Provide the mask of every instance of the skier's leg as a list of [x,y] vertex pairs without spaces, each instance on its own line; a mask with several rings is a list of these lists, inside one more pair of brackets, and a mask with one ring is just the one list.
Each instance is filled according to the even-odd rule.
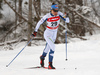
[[[52,62],[53,61],[54,53],[55,50],[50,49],[49,56],[49,62]],[[52,38],[53,42],[55,42],[57,34],[57,30],[55,33],[54,31]]]
[[[44,50],[41,56],[40,57],[40,64],[43,68],[44,66],[44,61],[47,54],[50,49],[49,44],[47,42]],[[46,30],[44,34],[45,36],[49,35],[46,33]]]
[[54,53],[55,49],[55,45],[53,41],[52,42],[52,38],[46,38],[46,40],[50,48],[49,57],[49,64],[48,68],[51,69],[55,69],[55,66],[54,68],[52,64]]
[[[41,55],[40,59],[44,61],[45,58],[49,50],[51,49],[53,52],[53,54],[55,50],[55,46],[53,42],[54,41],[50,41],[53,39],[49,38],[51,39],[48,38],[45,38],[45,39],[47,43],[42,55]],[[53,59],[53,56],[50,57]],[[40,63],[41,63],[41,62],[40,61]]]
[[46,30],[44,33],[44,37],[47,43],[47,46],[44,50],[45,54],[46,53],[50,50],[48,49],[53,49],[51,50],[55,51],[55,43],[54,45],[55,40],[52,38],[54,33],[55,32],[53,32]]
[[50,49],[49,45],[48,44],[47,42],[44,50],[42,54],[42,58],[44,59],[45,58],[47,54]]
[[55,69],[54,65],[53,67],[53,62],[54,52],[51,48],[50,50],[49,55],[49,64],[48,69]]
[[40,57],[40,64],[43,68],[44,66],[44,61],[47,54],[50,49],[49,45],[48,44],[47,42],[44,50],[41,56]]
[[53,52],[50,48],[49,57],[49,62],[52,62],[53,61],[54,51]]
[[[52,64],[53,64],[54,51],[51,49],[50,48],[49,57],[49,64],[48,69],[55,69],[55,66],[54,68]],[[54,39],[52,39],[54,43],[56,39],[57,32],[55,32],[53,37],[52,38]]]
[[53,41],[52,37],[45,37],[45,39],[48,44],[49,49],[53,49],[51,50],[55,51],[55,45]]

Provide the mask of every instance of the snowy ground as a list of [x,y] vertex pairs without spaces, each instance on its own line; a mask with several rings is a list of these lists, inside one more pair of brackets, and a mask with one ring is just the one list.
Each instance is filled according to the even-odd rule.
[[[85,41],[80,41],[68,43],[68,61],[65,61],[65,44],[57,44],[56,46],[56,50],[54,58],[54,65],[56,68],[56,70],[40,69],[24,69],[26,68],[35,66],[39,65],[39,58],[42,53],[42,52],[44,48],[44,46],[38,46],[26,47],[25,49],[15,60],[8,68],[6,66],[15,56],[24,46],[23,44],[22,47],[19,48],[14,50],[4,51],[0,51],[0,75],[100,75],[100,35],[93,35],[95,36],[87,37],[89,40]],[[47,55],[45,62],[45,66],[48,66],[48,57]]]

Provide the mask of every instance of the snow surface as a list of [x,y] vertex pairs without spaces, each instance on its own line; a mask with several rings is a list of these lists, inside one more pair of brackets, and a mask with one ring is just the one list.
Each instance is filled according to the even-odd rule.
[[[56,44],[56,50],[55,52],[53,65],[56,67],[56,70],[41,69],[24,69],[27,68],[35,66],[38,66],[39,64],[39,58],[42,53],[43,50],[45,46],[38,46],[26,47],[23,52],[19,55],[9,67],[6,67],[6,66],[15,56],[24,46],[22,43],[22,47],[18,47],[18,48],[14,50],[4,51],[0,51],[0,75],[100,75],[100,34],[98,35],[94,35],[90,37],[90,36],[85,38],[89,39],[87,41],[83,41],[79,40],[74,42],[68,43],[68,49],[67,47],[68,51],[68,61],[65,61],[65,44]],[[45,60],[45,66],[48,66],[48,54]],[[76,40],[78,39],[73,39]]]

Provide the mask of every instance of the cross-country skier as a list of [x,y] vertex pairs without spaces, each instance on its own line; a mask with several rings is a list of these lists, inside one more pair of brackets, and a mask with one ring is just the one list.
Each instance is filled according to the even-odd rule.
[[49,62],[48,69],[55,69],[55,67],[53,67],[52,63],[53,65],[53,58],[55,50],[55,43],[54,45],[57,35],[57,31],[59,26],[60,18],[61,18],[67,23],[69,23],[69,18],[68,17],[66,18],[65,19],[63,13],[60,12],[57,4],[53,3],[51,7],[51,9],[50,13],[48,13],[42,18],[41,19],[37,24],[35,29],[32,35],[32,36],[36,36],[36,35],[41,24],[45,22],[46,20],[47,24],[47,27],[44,33],[44,37],[46,41],[46,45],[42,55],[40,57],[40,64],[43,68],[44,66],[44,61],[47,54],[50,49],[49,56]]

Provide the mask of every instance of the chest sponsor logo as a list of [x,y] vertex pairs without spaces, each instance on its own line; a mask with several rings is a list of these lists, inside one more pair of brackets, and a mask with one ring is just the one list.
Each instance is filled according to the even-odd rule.
[[58,21],[60,18],[58,15],[57,17],[52,17],[47,19],[49,20],[46,21],[51,22]]

